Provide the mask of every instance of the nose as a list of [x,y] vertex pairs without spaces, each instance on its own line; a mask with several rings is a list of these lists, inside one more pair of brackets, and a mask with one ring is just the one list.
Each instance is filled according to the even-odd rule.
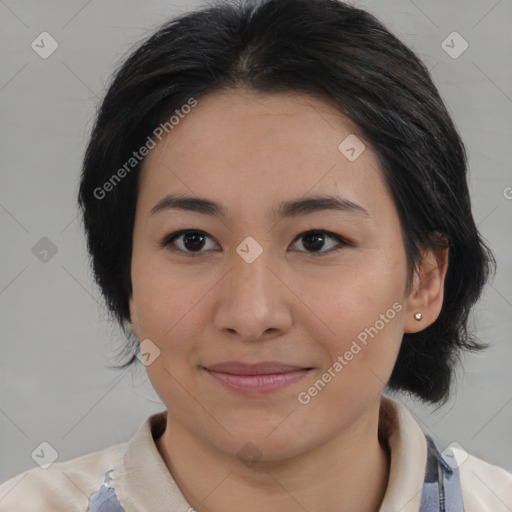
[[271,250],[265,250],[253,261],[249,263],[237,253],[234,254],[232,268],[217,291],[218,295],[214,316],[215,327],[224,334],[242,341],[261,341],[282,335],[290,328],[293,322],[292,305],[293,293],[286,287],[286,278],[281,265],[271,259]]

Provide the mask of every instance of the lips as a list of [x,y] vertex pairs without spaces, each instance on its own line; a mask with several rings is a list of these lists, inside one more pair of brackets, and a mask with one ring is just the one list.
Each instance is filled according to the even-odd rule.
[[311,368],[270,361],[253,364],[249,364],[235,361],[229,361],[203,367],[207,374],[214,378],[217,382],[234,391],[245,394],[258,394],[272,392],[286,387],[302,379],[311,369]]
[[277,374],[290,372],[307,369],[300,366],[295,366],[278,362],[265,362],[253,364],[249,364],[233,361],[212,365],[207,367],[208,370],[223,373],[238,375],[254,375]]

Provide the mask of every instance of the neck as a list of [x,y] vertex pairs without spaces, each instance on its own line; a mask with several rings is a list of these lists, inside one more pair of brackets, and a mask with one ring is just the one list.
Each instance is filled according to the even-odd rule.
[[377,512],[383,499],[388,483],[390,458],[386,446],[380,445],[378,437],[379,401],[357,421],[359,422],[321,445],[292,459],[265,461],[261,460],[251,467],[246,467],[236,458],[199,439],[171,417],[168,412],[166,431],[157,441],[157,446],[168,468],[188,503],[198,512],[231,512],[243,510],[249,512],[265,510],[287,512],[314,510],[318,512],[340,512],[344,511]]

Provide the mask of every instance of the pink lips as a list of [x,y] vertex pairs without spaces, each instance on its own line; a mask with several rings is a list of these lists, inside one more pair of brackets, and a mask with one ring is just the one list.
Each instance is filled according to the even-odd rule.
[[232,390],[245,394],[255,394],[266,393],[279,390],[292,384],[303,378],[311,369],[298,366],[294,366],[277,362],[264,362],[256,364],[247,364],[233,361],[212,365],[203,369],[220,383]]

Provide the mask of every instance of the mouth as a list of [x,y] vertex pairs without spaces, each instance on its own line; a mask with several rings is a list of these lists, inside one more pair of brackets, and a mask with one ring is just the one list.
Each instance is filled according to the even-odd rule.
[[308,367],[304,367],[286,364],[279,362],[263,362],[255,364],[248,364],[235,361],[230,361],[200,368],[207,374],[225,387],[233,391],[244,394],[253,395],[263,394],[277,391],[287,387],[303,379],[313,368]]

